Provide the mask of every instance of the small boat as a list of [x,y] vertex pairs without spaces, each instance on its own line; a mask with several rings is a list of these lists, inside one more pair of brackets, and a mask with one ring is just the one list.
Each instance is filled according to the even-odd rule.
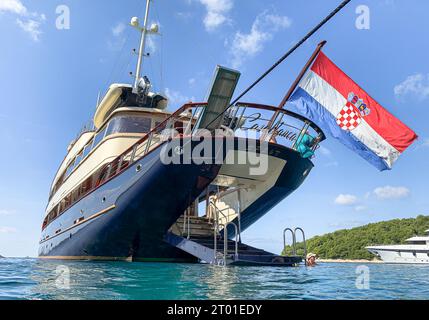
[[429,230],[426,230],[426,236],[417,236],[406,240],[407,244],[399,245],[372,246],[365,248],[377,256],[381,259],[386,263],[405,264],[429,264]]
[[[179,262],[203,262],[216,264],[296,266],[303,258],[298,256],[284,257],[242,244],[241,234],[299,187],[309,175],[314,166],[311,157],[302,153],[313,155],[325,137],[321,129],[305,117],[277,107],[260,104],[241,102],[230,105],[240,75],[239,71],[217,66],[206,103],[186,103],[175,112],[167,112],[168,98],[153,90],[150,80],[141,74],[142,59],[145,54],[145,37],[158,31],[157,25],[147,26],[150,1],[148,0],[144,24],[141,28],[136,17],[130,21],[142,34],[134,84],[112,84],[97,106],[92,125],[84,128],[76,139],[72,141],[52,183],[39,246],[39,257],[47,259],[146,261]],[[301,142],[306,135],[314,137],[313,144],[306,146]]]

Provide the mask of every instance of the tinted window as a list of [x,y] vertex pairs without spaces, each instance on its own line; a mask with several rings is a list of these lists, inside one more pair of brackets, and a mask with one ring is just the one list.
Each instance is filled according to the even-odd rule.
[[83,158],[84,158],[90,153],[92,146],[93,142],[92,138],[91,140],[85,147],[83,153]]
[[104,137],[106,130],[106,128],[103,129],[103,130],[98,133],[97,134],[94,139],[94,143],[93,146],[95,147],[101,142]]
[[78,166],[82,160],[83,159],[82,155],[82,151],[77,155],[75,163],[75,166]]
[[66,171],[66,176],[69,176],[70,174],[73,170],[75,166],[75,159],[73,159],[71,163],[69,165]]
[[126,116],[120,116],[111,120],[109,124],[106,136],[117,133],[148,133],[151,129],[151,120],[150,118]]

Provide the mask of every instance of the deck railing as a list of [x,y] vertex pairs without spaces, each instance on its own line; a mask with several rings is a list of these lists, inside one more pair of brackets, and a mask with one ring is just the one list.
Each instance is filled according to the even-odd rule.
[[[290,111],[271,106],[248,103],[239,103],[229,109],[223,116],[223,123],[222,128],[231,132],[235,137],[245,137],[248,132],[252,132],[256,139],[265,139],[271,142],[283,145],[292,149],[296,150],[302,138],[305,134],[309,134],[313,138],[317,138],[316,143],[312,146],[313,150],[317,149],[320,142],[324,140],[325,136],[321,129],[304,117]],[[200,134],[200,127],[197,131],[195,126],[207,105],[206,103],[190,103],[183,106],[127,150],[114,161],[121,161],[121,158],[126,158],[129,164],[133,163],[161,144],[172,138],[179,137],[185,137]]]
[[[195,127],[208,104],[204,103],[188,103],[183,106],[108,164],[104,165],[67,195],[64,199],[70,199],[70,201],[62,201],[51,210],[44,222],[43,227],[44,228],[79,200],[118,175],[137,161],[168,140],[179,137],[190,137],[202,134],[201,128]],[[292,149],[297,150],[303,137],[307,134],[314,138],[315,143],[310,147],[315,151],[318,147],[320,142],[326,138],[323,132],[313,123],[304,117],[286,110],[271,106],[249,103],[238,103],[221,115],[223,119],[221,129],[229,136],[250,138],[248,133],[252,133],[251,138],[267,141],[285,146]]]

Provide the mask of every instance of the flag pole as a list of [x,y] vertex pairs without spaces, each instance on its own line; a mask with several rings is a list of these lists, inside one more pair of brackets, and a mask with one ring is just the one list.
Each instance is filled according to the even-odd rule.
[[[327,41],[324,41],[320,42],[308,61],[307,62],[290,88],[283,99],[278,107],[278,109],[283,109],[304,76],[305,74],[311,66],[316,59],[323,47],[326,45]],[[270,128],[271,129],[278,116],[280,113],[280,111],[276,111],[271,119],[268,124],[268,128]],[[275,131],[268,135],[271,137],[275,135]]]
[[310,38],[320,29],[336,15],[347,5],[352,1],[350,0],[344,0],[341,4],[324,19],[316,26],[309,32],[297,43],[287,52],[273,65],[265,72],[243,92],[232,102],[230,104],[229,108],[228,108],[214,119],[209,125],[215,122],[219,117],[224,115],[226,111],[235,105],[242,98],[258,84],[264,79],[285,60]]
[[324,46],[326,45],[327,41],[321,41],[323,42],[319,43],[316,49],[301,71],[296,79],[293,83],[289,90],[281,102],[278,108],[283,110],[287,102],[290,98],[304,76],[305,74],[311,66]]

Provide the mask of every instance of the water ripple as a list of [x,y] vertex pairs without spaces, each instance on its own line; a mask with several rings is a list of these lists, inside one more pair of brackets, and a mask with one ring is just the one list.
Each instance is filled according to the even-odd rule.
[[[224,268],[205,265],[107,262],[74,262],[48,261],[33,259],[1,259],[0,264],[0,299],[67,299],[71,300],[84,299],[205,299],[276,299],[280,300],[291,299],[303,300],[326,299],[429,299],[429,266],[385,265],[381,264],[368,265],[370,273],[370,288],[362,291],[356,287],[356,264],[321,264],[314,268],[234,267]],[[68,271],[62,279],[58,270]],[[68,275],[69,284],[65,285],[59,280],[66,279]]]

